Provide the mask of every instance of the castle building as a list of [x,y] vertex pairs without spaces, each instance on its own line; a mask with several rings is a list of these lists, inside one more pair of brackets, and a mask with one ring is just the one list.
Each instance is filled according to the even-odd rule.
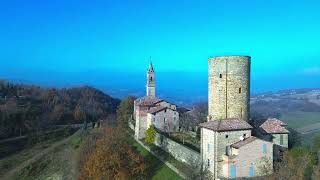
[[250,106],[249,102],[250,98],[250,56],[220,56],[209,58],[209,73],[208,96],[209,96],[208,103],[208,119],[211,120],[223,119],[232,118],[239,118],[249,122],[249,116]]
[[[267,161],[272,163],[275,156],[274,148],[276,144],[282,144],[282,147],[287,147],[288,137],[283,135],[288,133],[280,120],[273,121],[269,120],[264,123],[256,125],[262,130],[260,136],[253,136],[252,131],[258,127],[249,125],[250,113],[250,64],[251,58],[248,56],[221,56],[209,58],[208,109],[208,121],[199,125],[201,128],[201,156],[204,167],[213,173],[214,179],[229,179],[250,177],[263,176],[265,172],[262,172],[260,166]],[[280,138],[281,143],[275,142]],[[280,132],[281,136],[277,137]]]
[[[156,138],[155,145],[159,146],[176,158],[185,163],[194,164],[195,160],[212,173],[214,179],[233,179],[264,176],[273,171],[265,172],[263,167],[269,166],[269,169],[273,170],[273,162],[280,160],[283,152],[287,150],[288,146],[288,136],[289,132],[286,128],[286,124],[278,119],[271,118],[261,121],[254,121],[250,120],[250,69],[251,57],[247,56],[219,56],[208,58],[209,67],[208,100],[208,116],[207,121],[198,125],[201,129],[200,134],[200,152],[192,150],[180,143],[158,134],[160,138]],[[134,103],[135,135],[136,140],[145,138],[145,131],[153,124],[159,131],[166,132],[174,132],[179,130],[179,114],[177,110],[177,106],[157,97],[156,94],[155,71],[151,63],[150,63],[147,73],[146,96],[136,99]],[[165,143],[161,142],[165,139]]]
[[157,97],[155,91],[156,93],[155,78],[155,71],[151,62],[147,71],[146,95],[146,96],[138,98],[134,102],[134,108],[135,130],[135,138],[140,139],[145,138],[145,132],[152,124],[159,130],[165,132],[171,132],[178,131],[179,127],[179,114],[177,110],[177,106],[164,100]]

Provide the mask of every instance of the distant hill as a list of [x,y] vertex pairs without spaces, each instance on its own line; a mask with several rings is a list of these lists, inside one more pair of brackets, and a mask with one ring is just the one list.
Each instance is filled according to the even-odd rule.
[[[265,119],[269,117],[274,117],[279,118],[288,123],[289,126],[296,129],[305,127],[313,124],[320,123],[320,89],[293,89],[289,90],[284,90],[276,92],[269,92],[256,94],[251,96],[250,102],[251,114],[251,119]],[[201,103],[203,107],[201,108],[204,114],[207,107],[207,102]],[[194,106],[197,107],[197,105]]]
[[111,114],[115,113],[120,100],[113,98],[94,88],[87,86],[64,89],[66,88],[59,89],[53,88],[44,88],[37,86],[21,84],[15,84],[2,80],[0,83],[0,138],[10,137],[36,130],[43,129],[52,125],[62,124],[81,123],[86,119],[88,121],[95,121],[99,119],[104,118]]
[[270,92],[258,94],[251,97],[251,118],[261,118],[269,116],[279,117],[284,114],[300,111],[305,112],[320,112],[320,89],[294,89],[290,90],[284,90],[276,92]]

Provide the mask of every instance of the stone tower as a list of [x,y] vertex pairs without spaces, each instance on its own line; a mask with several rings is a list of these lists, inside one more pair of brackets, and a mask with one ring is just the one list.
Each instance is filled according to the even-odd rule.
[[209,67],[209,73],[208,96],[208,120],[218,120],[230,118],[239,118],[246,121],[249,121],[250,103],[249,105],[250,97],[250,65],[251,57],[247,56],[220,56],[216,57],[211,57],[208,59]]
[[147,96],[155,96],[155,74],[154,69],[152,65],[152,63],[150,63],[147,73],[147,81],[146,90]]

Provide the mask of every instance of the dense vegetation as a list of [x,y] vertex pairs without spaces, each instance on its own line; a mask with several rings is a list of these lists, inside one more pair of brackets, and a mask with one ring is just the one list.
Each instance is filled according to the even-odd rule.
[[[115,127],[108,126],[100,128],[97,134],[95,139],[90,138],[85,142],[83,150],[82,156],[85,160],[82,165],[80,179],[144,179],[145,177],[146,166],[144,158],[139,153],[128,141],[129,139],[125,129],[121,126]],[[94,144],[91,142],[95,142]]]
[[82,123],[85,121],[96,121],[103,118],[110,114],[115,113],[119,100],[113,98],[96,89],[87,86],[67,89],[43,88],[37,86],[9,83],[5,81],[0,81],[0,139],[25,134],[36,131],[41,131],[53,125],[62,124]]

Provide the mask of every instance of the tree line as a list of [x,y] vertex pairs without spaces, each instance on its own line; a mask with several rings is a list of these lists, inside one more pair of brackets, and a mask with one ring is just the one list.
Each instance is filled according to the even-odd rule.
[[113,98],[94,88],[88,86],[69,88],[70,89],[64,88],[60,89],[54,88],[46,88],[37,86],[21,84],[15,84],[2,80],[0,82],[0,139],[22,135],[35,131],[39,131],[44,130],[54,125],[81,123],[88,121],[93,122],[105,117],[110,114],[115,113],[120,100]]

